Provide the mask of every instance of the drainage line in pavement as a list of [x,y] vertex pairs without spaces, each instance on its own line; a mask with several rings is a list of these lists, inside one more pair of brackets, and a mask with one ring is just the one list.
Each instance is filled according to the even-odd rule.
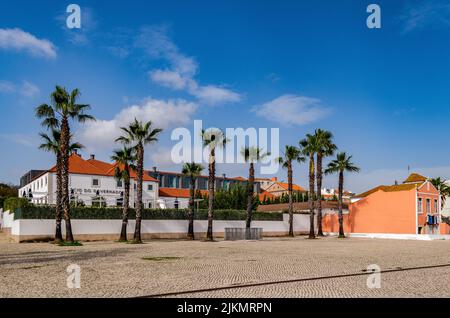
[[382,270],[378,272],[370,271],[366,272],[349,274],[343,274],[337,275],[316,277],[295,279],[280,281],[275,281],[256,283],[243,284],[239,285],[217,287],[213,288],[207,288],[194,290],[190,290],[175,292],[157,294],[142,296],[134,297],[137,298],[152,298],[174,296],[179,295],[199,293],[216,291],[243,288],[263,286],[291,283],[300,282],[339,278],[352,277],[368,275],[375,273],[387,273],[407,271],[436,268],[450,267],[450,264],[442,264],[440,265],[436,265],[424,266],[405,268],[399,268],[387,270]]

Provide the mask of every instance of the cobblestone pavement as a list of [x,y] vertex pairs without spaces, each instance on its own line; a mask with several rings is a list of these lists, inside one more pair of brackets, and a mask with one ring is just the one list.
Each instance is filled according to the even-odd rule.
[[[46,243],[29,243],[19,244],[0,241],[0,297],[126,297],[156,295],[163,296],[167,293],[193,291],[185,294],[171,295],[171,297],[403,297],[450,297],[450,241],[414,241],[353,238],[349,239],[325,238],[310,240],[303,237],[266,239],[262,241],[233,242],[171,241],[166,240],[150,241],[141,245],[107,242],[89,242],[80,247],[61,247]],[[378,264],[382,271],[397,270],[381,274],[381,289],[369,289],[366,284],[368,275],[363,275],[369,264]],[[78,264],[81,268],[81,289],[69,289],[66,284],[67,274],[66,269],[69,264]],[[224,287],[232,288],[194,292],[203,289],[214,289]],[[270,283],[265,285],[238,287],[244,285],[261,284]],[[413,268],[437,266],[433,268]],[[349,274],[344,277],[332,277]]]

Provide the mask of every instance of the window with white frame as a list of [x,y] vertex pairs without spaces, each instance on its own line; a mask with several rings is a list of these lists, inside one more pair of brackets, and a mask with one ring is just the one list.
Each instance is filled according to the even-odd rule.
[[422,198],[418,198],[417,205],[417,207],[418,213],[422,213],[423,211],[423,209]]
[[428,197],[428,199],[426,199],[426,213],[429,214],[431,213],[431,201]]
[[152,184],[148,184],[147,186],[147,190],[149,191],[153,191],[153,185]]
[[116,185],[117,188],[122,188],[123,187],[123,183],[122,180],[117,180]]
[[434,199],[434,212],[437,213],[438,213],[438,200],[436,199]]

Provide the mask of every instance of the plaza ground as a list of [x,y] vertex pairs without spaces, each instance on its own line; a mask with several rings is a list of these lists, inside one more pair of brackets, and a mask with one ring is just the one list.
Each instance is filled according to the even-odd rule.
[[[414,241],[353,238],[341,240],[333,237],[309,240],[304,237],[265,239],[261,241],[233,242],[220,240],[216,242],[156,240],[139,245],[110,242],[88,242],[80,247],[62,247],[47,243],[12,243],[0,233],[0,297],[127,297],[144,296],[167,297],[387,297],[450,297],[450,241]],[[367,266],[371,264],[378,264],[386,272],[381,274],[381,289],[371,289],[367,287]],[[66,283],[67,275],[66,268],[71,264],[78,264],[81,268],[81,289],[68,289]]]

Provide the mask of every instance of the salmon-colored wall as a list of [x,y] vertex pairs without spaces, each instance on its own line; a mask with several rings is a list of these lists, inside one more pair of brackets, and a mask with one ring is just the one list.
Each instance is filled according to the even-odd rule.
[[353,233],[384,233],[407,234],[416,234],[416,210],[415,189],[410,190],[387,192],[380,190],[349,205],[350,212],[349,223],[349,230]]
[[[323,231],[325,232],[338,233],[339,231],[339,226],[338,215],[336,211],[336,214],[328,214],[324,215],[322,219],[322,223]],[[344,214],[343,217],[344,233],[348,233],[350,228],[349,225],[349,218],[348,214]]]

